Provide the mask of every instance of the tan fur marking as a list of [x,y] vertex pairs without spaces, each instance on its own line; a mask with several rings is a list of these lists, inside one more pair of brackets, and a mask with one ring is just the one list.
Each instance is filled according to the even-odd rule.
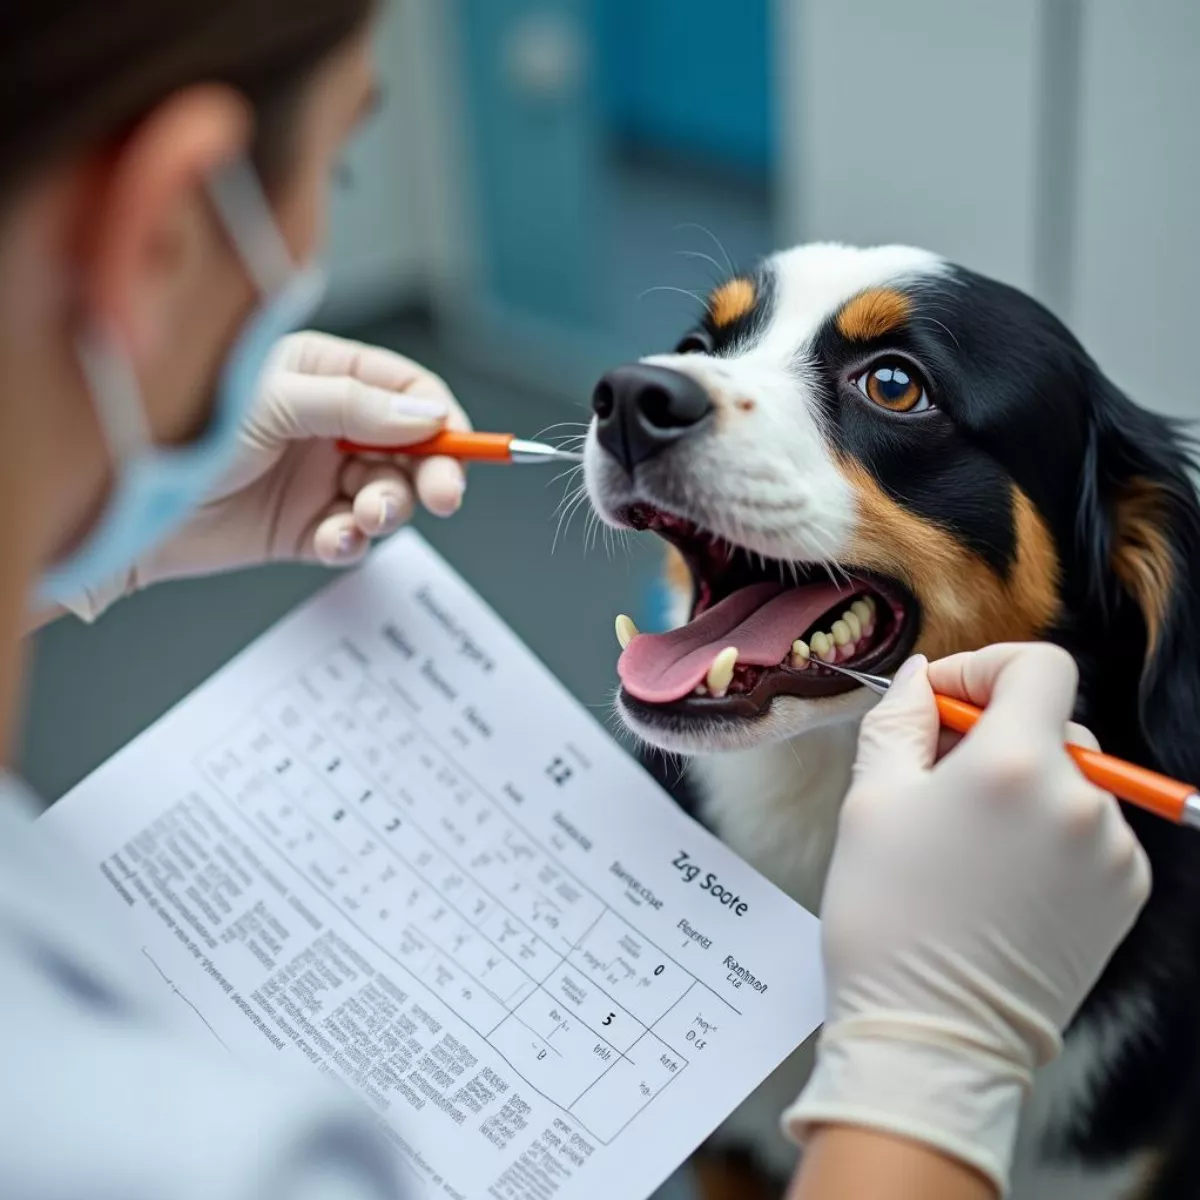
[[709,299],[709,309],[712,320],[719,327],[731,325],[752,311],[756,301],[756,288],[750,280],[742,278],[736,278],[727,282],[715,290]]
[[843,458],[838,466],[856,491],[858,504],[857,528],[843,557],[846,563],[873,570],[904,583],[919,601],[925,614],[918,649],[933,659],[998,642],[1033,640],[1053,624],[1060,610],[1059,582],[1060,568],[1051,535],[1026,495],[1013,486],[1013,506],[1017,546],[1016,560],[1007,581],[943,528],[911,513],[888,497],[873,477],[859,463]]
[[1126,485],[1116,503],[1115,512],[1116,537],[1112,554],[1113,571],[1141,609],[1147,626],[1147,654],[1152,655],[1157,647],[1174,584],[1175,570],[1169,539],[1164,529],[1165,506],[1160,486],[1145,478],[1135,478]]
[[869,341],[883,336],[894,331],[903,325],[912,310],[908,298],[901,293],[888,289],[873,289],[862,293],[848,302],[837,316],[837,327],[843,336],[853,341]]

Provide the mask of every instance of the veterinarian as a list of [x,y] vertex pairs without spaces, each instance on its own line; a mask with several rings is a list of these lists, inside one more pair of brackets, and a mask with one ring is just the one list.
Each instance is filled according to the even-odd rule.
[[[0,23],[0,728],[8,752],[18,727],[24,632],[64,606],[90,619],[128,591],[165,579],[294,557],[349,564],[421,504],[446,516],[461,504],[465,479],[454,463],[342,469],[330,438],[398,443],[466,420],[438,379],[398,356],[310,333],[284,337],[313,311],[327,185],[342,146],[371,100],[370,0],[63,0],[7,6]],[[1114,804],[1082,782],[1061,747],[1076,688],[1071,664],[1055,650],[998,648],[929,667],[918,660],[868,721],[824,906],[830,1014],[815,1077],[785,1120],[808,1147],[798,1197],[970,1198],[1002,1189],[1029,1073],[1054,1055],[1061,1030],[1137,913],[1148,885],[1145,861]],[[280,1087],[195,1043],[138,989],[134,947],[104,920],[87,872],[30,823],[37,807],[9,775],[0,788],[0,1195],[38,1200],[69,1196],[295,1200],[398,1196],[398,1163],[366,1117],[314,1075],[310,1089]],[[991,706],[971,738],[934,766],[938,738],[930,681],[941,691]]]

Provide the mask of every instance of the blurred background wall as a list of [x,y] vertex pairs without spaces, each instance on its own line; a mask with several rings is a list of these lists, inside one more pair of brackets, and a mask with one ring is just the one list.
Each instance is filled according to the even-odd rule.
[[[387,101],[350,156],[348,185],[337,193],[330,259],[335,284],[322,325],[389,345],[428,362],[447,377],[481,426],[532,435],[548,425],[584,420],[591,383],[606,365],[671,343],[699,309],[697,298],[720,273],[783,244],[811,238],[919,243],[1032,291],[1063,315],[1117,380],[1141,401],[1182,417],[1200,415],[1191,356],[1200,232],[1194,213],[1200,189],[1200,5],[1191,0],[548,0],[393,0],[380,31],[379,60]],[[298,567],[163,588],[122,605],[91,630],[65,620],[38,638],[23,766],[35,785],[54,798],[327,577]],[[653,626],[655,552],[586,550],[580,514],[549,555],[564,487],[547,473],[477,469],[461,517],[422,528],[585,702],[603,718],[613,677],[612,615],[625,610]]]

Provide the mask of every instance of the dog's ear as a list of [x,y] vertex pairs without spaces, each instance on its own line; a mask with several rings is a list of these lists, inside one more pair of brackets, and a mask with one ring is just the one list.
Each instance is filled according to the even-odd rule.
[[1141,731],[1163,769],[1179,772],[1195,771],[1200,761],[1200,507],[1192,474],[1191,441],[1181,424],[1139,408],[1097,372],[1094,376],[1078,530],[1086,559],[1088,587],[1111,640],[1107,651],[1124,659],[1136,654]]

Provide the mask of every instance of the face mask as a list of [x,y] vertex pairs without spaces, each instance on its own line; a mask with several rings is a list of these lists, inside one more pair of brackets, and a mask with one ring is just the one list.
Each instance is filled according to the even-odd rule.
[[245,160],[224,170],[209,182],[209,193],[229,236],[264,299],[256,313],[247,321],[220,373],[212,415],[203,436],[184,447],[159,448],[152,443],[139,387],[128,359],[107,340],[94,334],[81,339],[78,352],[114,466],[114,482],[104,510],[85,540],[69,557],[50,568],[39,583],[41,601],[64,603],[115,578],[182,525],[216,487],[237,456],[239,428],[256,398],[263,369],[278,339],[309,321],[324,294],[324,276],[318,269],[296,270],[253,168]]

